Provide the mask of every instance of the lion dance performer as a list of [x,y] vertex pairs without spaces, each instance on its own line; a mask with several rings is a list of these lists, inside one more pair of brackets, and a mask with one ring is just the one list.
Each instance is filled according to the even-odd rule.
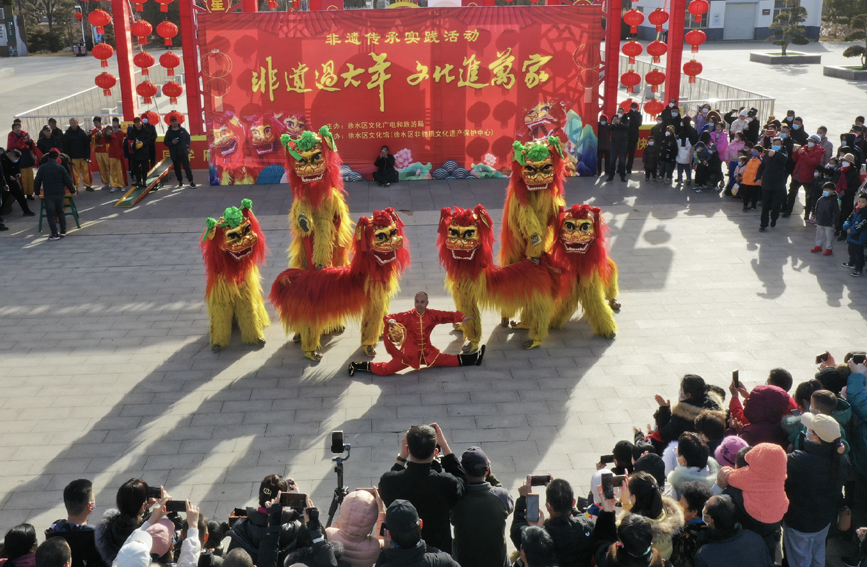
[[559,234],[554,246],[553,253],[556,263],[564,269],[564,283],[568,288],[559,301],[551,323],[551,328],[560,329],[567,322],[580,304],[595,333],[606,338],[614,338],[617,328],[612,309],[619,310],[620,304],[615,300],[618,293],[618,273],[616,263],[608,256],[605,244],[606,227],[599,208],[584,204],[577,204],[559,213]]
[[391,375],[408,367],[418,370],[422,366],[432,367],[437,366],[450,367],[480,365],[484,356],[485,348],[483,344],[475,353],[455,355],[441,353],[438,349],[431,344],[430,335],[436,325],[447,323],[469,323],[471,318],[465,317],[460,311],[452,312],[427,309],[428,297],[425,292],[420,292],[415,295],[415,308],[410,311],[387,316],[388,331],[383,338],[388,352],[394,358],[386,363],[350,362],[348,369],[349,375],[353,376],[355,372],[370,372],[382,376]]
[[243,343],[264,346],[264,329],[271,324],[263,302],[260,272],[258,266],[263,263],[267,249],[264,235],[252,210],[252,201],[244,198],[240,208],[228,207],[219,221],[209,217],[200,243],[207,275],[206,298],[210,323],[210,340],[212,351],[216,352],[229,345],[232,330],[233,318],[238,323]]
[[280,139],[287,152],[287,174],[293,194],[293,203],[289,217],[292,240],[289,250],[290,268],[307,269],[313,267],[317,269],[334,266],[345,266],[349,264],[349,252],[353,234],[348,208],[344,200],[345,190],[340,168],[341,162],[333,137],[326,125],[317,133],[305,131],[296,139],[285,133]]
[[[513,147],[512,173],[506,195],[500,241],[501,245],[499,257],[500,265],[505,267],[529,257],[536,264],[544,251],[549,251],[553,243],[557,213],[564,204],[564,185],[566,162],[559,138],[551,135],[547,139],[534,140],[525,144],[515,140]],[[514,310],[504,309],[502,313],[502,325],[507,327]],[[528,322],[523,321],[512,326],[519,328],[528,328]]]
[[356,227],[352,260],[349,266],[326,267],[320,270],[291,268],[281,273],[273,284],[269,298],[276,309],[287,333],[291,331],[299,334],[305,357],[315,361],[321,360],[322,355],[319,351],[321,335],[338,326],[347,318],[361,318],[361,341],[366,353],[372,351],[383,330],[383,319],[390,307],[390,300],[399,290],[400,277],[410,264],[409,243],[403,231],[403,224],[392,207],[381,211],[375,211],[371,218],[361,217]]
[[482,205],[477,205],[473,210],[456,207],[452,210],[447,207],[442,209],[438,232],[439,258],[447,273],[446,288],[451,292],[458,310],[471,318],[461,325],[467,343],[463,352],[473,352],[479,349],[481,334],[480,306],[514,312],[524,307],[524,319],[530,322],[529,340],[522,345],[525,349],[537,348],[546,336],[560,285],[560,270],[553,268],[547,254],[543,255],[540,264],[534,264],[529,258],[502,268],[493,263],[493,224],[490,216]]

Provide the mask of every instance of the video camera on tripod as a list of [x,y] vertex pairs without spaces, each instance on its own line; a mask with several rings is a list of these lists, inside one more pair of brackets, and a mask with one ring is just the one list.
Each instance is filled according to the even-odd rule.
[[337,510],[349,492],[348,487],[344,486],[343,467],[343,463],[350,458],[351,445],[344,443],[344,435],[343,431],[333,431],[331,438],[331,453],[338,455],[331,460],[336,463],[334,470],[337,475],[337,483],[329,511],[328,519],[326,527],[330,527]]

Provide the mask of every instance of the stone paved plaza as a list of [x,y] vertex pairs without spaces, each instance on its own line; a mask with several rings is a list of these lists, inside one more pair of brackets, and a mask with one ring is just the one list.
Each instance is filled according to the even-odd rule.
[[[289,192],[286,186],[162,190],[126,212],[112,207],[115,197],[105,192],[85,193],[77,199],[84,225],[62,241],[50,242],[36,232],[36,220],[14,216],[0,239],[0,349],[0,532],[24,520],[42,530],[63,514],[61,490],[70,479],[94,479],[99,513],[113,506],[115,487],[135,476],[166,487],[174,496],[198,501],[206,515],[224,519],[231,508],[250,502],[262,477],[275,472],[291,476],[326,510],[336,481],[330,461],[329,433],[341,428],[354,448],[345,469],[348,487],[371,486],[393,462],[401,432],[413,423],[438,421],[456,452],[479,443],[493,460],[493,470],[513,489],[527,473],[550,473],[567,479],[585,494],[598,456],[651,420],[654,393],[676,398],[680,375],[690,371],[725,387],[735,367],[748,387],[763,382],[770,367],[786,366],[799,382],[812,377],[814,354],[827,349],[838,355],[864,345],[867,279],[853,279],[841,266],[843,247],[831,258],[809,253],[814,232],[795,214],[767,233],[758,233],[758,212],[742,213],[739,202],[650,183],[635,175],[628,183],[575,179],[567,184],[567,202],[589,202],[604,208],[611,227],[611,253],[619,264],[622,308],[616,340],[597,338],[580,314],[533,352],[519,348],[525,334],[496,327],[497,313],[483,317],[487,354],[481,367],[424,370],[386,378],[345,374],[348,361],[361,358],[357,325],[326,341],[324,361],[312,365],[276,323],[266,330],[267,345],[260,349],[240,345],[237,331],[231,347],[216,355],[209,350],[202,261],[197,246],[206,218],[251,197],[272,251],[263,273],[267,287],[287,264]],[[365,182],[347,185],[352,219],[388,205],[400,210],[412,245],[413,262],[392,311],[408,310],[415,291],[428,291],[433,308],[453,309],[436,259],[435,230],[441,206],[484,204],[499,224],[506,182],[499,179],[396,184],[387,190]],[[449,352],[457,352],[462,340],[444,325],[433,338]]]

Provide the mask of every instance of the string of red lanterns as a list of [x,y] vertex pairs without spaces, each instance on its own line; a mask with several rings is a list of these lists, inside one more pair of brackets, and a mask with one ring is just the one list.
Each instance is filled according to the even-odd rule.
[[[696,60],[696,55],[699,51],[699,47],[704,44],[707,38],[706,33],[698,29],[692,29],[685,36],[685,42],[691,46],[692,59],[683,64],[683,71],[689,78],[689,83],[692,84],[696,82],[696,78],[703,70],[702,64]],[[689,13],[693,16],[696,23],[701,23],[703,15],[707,13],[709,9],[709,2],[706,0],[692,0],[688,6]]]
[[174,72],[175,68],[179,67],[181,63],[181,59],[177,54],[172,51],[167,51],[160,56],[159,62],[161,66],[167,69],[167,76],[174,76]]

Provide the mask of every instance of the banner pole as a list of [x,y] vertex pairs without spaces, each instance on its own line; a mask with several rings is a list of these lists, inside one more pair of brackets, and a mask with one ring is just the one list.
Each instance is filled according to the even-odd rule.
[[132,14],[127,0],[112,0],[112,14],[115,36],[118,70],[118,80],[121,92],[121,99],[122,113],[125,121],[132,121],[138,112],[138,97],[134,88],[133,51],[130,28],[130,21]]
[[617,107],[617,97],[619,81],[619,61],[621,24],[623,0],[607,0],[606,28],[605,33],[605,69],[603,95],[603,110],[609,117],[613,115]]
[[671,9],[668,33],[668,49],[666,61],[666,79],[664,93],[666,105],[671,98],[680,99],[681,69],[684,41],[686,4],[686,0],[671,0]]
[[188,121],[188,128],[191,135],[200,135],[205,133],[203,111],[200,86],[200,61],[197,37],[197,23],[194,4],[194,0],[179,0],[179,6],[182,52],[185,79]]

